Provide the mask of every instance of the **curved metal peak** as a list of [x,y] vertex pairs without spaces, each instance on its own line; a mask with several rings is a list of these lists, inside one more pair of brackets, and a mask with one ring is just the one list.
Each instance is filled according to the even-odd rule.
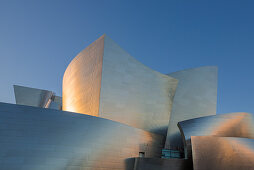
[[107,43],[107,41],[112,43],[122,50],[123,51],[129,55],[129,57],[130,57],[140,64],[141,65],[147,69],[150,69],[148,70],[155,72],[153,73],[159,74],[159,75],[164,77],[166,78],[175,79],[176,81],[178,80],[166,74],[161,73],[149,67],[144,64],[128,53],[126,51],[107,35],[105,34],[103,34],[104,42],[105,43]]
[[[119,48],[125,52],[127,52],[113,40],[107,35],[105,33],[101,36],[91,44],[86,47],[74,57],[72,61],[71,61],[67,67],[67,68],[64,73],[65,76],[65,73],[68,68],[72,63],[73,62],[79,57],[81,56],[82,52],[86,50],[89,46],[95,45],[95,43],[101,40],[103,41],[103,45],[105,42],[106,44],[108,40],[109,41],[115,44]],[[178,80],[166,74],[164,74],[152,69],[149,67],[145,65],[139,61],[134,57],[132,56],[128,53],[129,56],[135,60],[140,64],[147,69],[150,69],[148,70],[152,71],[157,74],[166,78],[174,79],[175,81],[179,81]],[[104,47],[105,49],[105,46]]]
[[63,82],[63,110],[76,112],[96,116],[103,117],[124,123],[131,126],[166,135],[168,123],[175,91],[177,86],[178,80],[167,75],[157,72],[142,64],[124,50],[110,38],[104,34],[104,35],[91,44],[78,54],[71,62],[64,73]]
[[204,66],[189,68],[185,69],[173,72],[166,74],[168,75],[172,75],[183,72],[186,72],[199,70],[210,69],[214,69],[218,70],[218,66],[216,66],[210,65],[212,66],[207,65],[209,66]]

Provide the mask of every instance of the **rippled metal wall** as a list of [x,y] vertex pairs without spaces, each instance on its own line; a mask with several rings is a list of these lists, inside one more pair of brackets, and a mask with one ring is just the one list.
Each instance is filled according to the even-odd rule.
[[194,170],[254,170],[254,140],[252,139],[243,138],[223,137],[201,136],[191,136],[193,155],[193,160]]
[[66,70],[63,80],[63,110],[70,111],[102,117],[116,121],[152,132],[154,132],[166,135],[174,95],[177,84],[177,80],[168,76],[152,70],[139,62],[132,57],[115,43],[108,37],[104,35],[80,53],[71,63]]
[[250,138],[254,139],[254,124],[253,115],[248,113],[240,112],[239,113],[219,114],[220,115],[202,117],[200,118],[192,119],[180,122],[179,123],[178,125],[182,134],[183,138],[185,142],[187,156],[190,157],[191,155],[191,136],[210,136],[231,137],[241,137]]
[[165,144],[165,148],[170,149],[177,150],[183,148],[182,138],[179,130],[177,126],[177,122],[185,120],[209,115],[216,115],[217,91],[217,67],[213,66],[205,66],[207,67],[202,67],[191,69],[181,71],[169,74],[169,76],[173,77],[179,80],[177,89],[175,94],[173,106],[169,123],[167,138]]
[[102,60],[104,47],[104,36],[102,36],[77,55],[72,61],[67,68],[64,74],[63,81],[62,93],[63,97],[63,110],[86,114],[96,116],[98,116],[99,108],[99,103],[101,83]]
[[132,157],[138,157],[140,152],[145,152],[145,157],[159,157],[163,143],[163,137],[158,135],[112,121],[105,119],[87,115],[42,108],[10,104],[0,103],[0,169],[6,170],[10,169],[29,170],[67,170],[71,169],[88,170],[99,170],[106,169],[119,170],[128,169],[128,165],[126,159]]
[[102,117],[124,123],[131,126],[166,135],[174,94],[177,84],[177,80],[168,76],[155,71],[145,66],[132,57],[114,42],[109,37],[105,36],[102,75],[102,80],[99,115]]

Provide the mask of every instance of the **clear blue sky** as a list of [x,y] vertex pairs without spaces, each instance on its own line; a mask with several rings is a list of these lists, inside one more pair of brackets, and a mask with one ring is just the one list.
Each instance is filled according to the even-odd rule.
[[154,0],[136,1],[106,0],[102,1],[94,0],[71,0],[67,1],[61,0],[29,0],[0,0],[0,101],[14,103],[14,93],[12,88],[13,84],[52,90],[61,95],[61,83],[63,74],[70,61],[83,49],[100,36],[105,33],[138,60],[155,70],[164,73],[174,72],[179,70],[207,65],[217,65],[219,69],[218,100],[218,113],[243,111],[254,113],[254,23],[254,0],[209,0],[182,1],[178,0]]

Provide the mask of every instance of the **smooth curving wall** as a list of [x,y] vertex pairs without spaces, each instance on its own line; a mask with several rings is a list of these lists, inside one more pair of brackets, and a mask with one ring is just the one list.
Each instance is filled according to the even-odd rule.
[[178,124],[180,131],[181,131],[185,146],[186,154],[187,157],[191,157],[191,136],[207,136],[230,137],[238,137],[249,138],[254,139],[254,124],[253,115],[249,113],[239,112],[235,113],[221,114],[213,116],[209,116],[183,121]]
[[223,137],[201,136],[191,136],[193,155],[193,160],[194,170],[254,170],[254,139],[241,138]]
[[63,80],[63,110],[70,111],[97,116],[120,122],[130,126],[161,134],[166,135],[173,100],[176,87],[178,82],[176,79],[152,70],[136,60],[121,48],[108,37],[103,35],[79,54],[71,63],[66,70]]
[[99,103],[101,83],[102,61],[104,46],[104,36],[102,36],[77,55],[71,62],[67,68],[64,74],[63,81],[62,93],[63,97],[63,110],[68,111],[86,114],[94,116],[98,116],[99,108]]
[[48,109],[26,106],[0,103],[0,169],[23,170],[71,170],[75,169],[84,170],[100,170],[104,169],[121,170],[128,169],[128,165],[126,159],[132,157],[138,157],[139,152],[145,152],[145,157],[159,157],[163,143],[163,137],[158,135],[112,121],[105,119],[87,115]]
[[179,80],[178,85],[173,102],[174,102],[169,123],[166,142],[164,147],[168,149],[179,150],[183,150],[183,145],[182,138],[179,130],[176,124],[181,121],[199,117],[211,115],[216,115],[217,93],[217,67],[213,66],[206,66],[204,67],[200,67],[192,69],[189,69],[169,74],[169,76],[173,77]]
[[131,126],[166,135],[168,123],[169,119],[174,95],[177,84],[177,80],[168,76],[155,71],[145,66],[132,57],[107,36],[104,37],[104,51],[102,73],[100,104],[99,115],[102,117],[124,123]]

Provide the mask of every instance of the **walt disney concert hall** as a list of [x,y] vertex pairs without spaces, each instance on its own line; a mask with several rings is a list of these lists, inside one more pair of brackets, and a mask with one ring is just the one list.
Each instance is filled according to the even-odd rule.
[[168,74],[162,74],[149,68],[137,61],[107,36],[103,35],[82,51],[71,61],[64,74],[62,84],[62,96],[56,96],[53,91],[14,85],[14,89],[16,104],[0,103],[0,170],[7,170],[254,170],[254,119],[252,114],[243,112],[222,114],[216,115],[217,93],[217,66],[208,66],[184,70]]

